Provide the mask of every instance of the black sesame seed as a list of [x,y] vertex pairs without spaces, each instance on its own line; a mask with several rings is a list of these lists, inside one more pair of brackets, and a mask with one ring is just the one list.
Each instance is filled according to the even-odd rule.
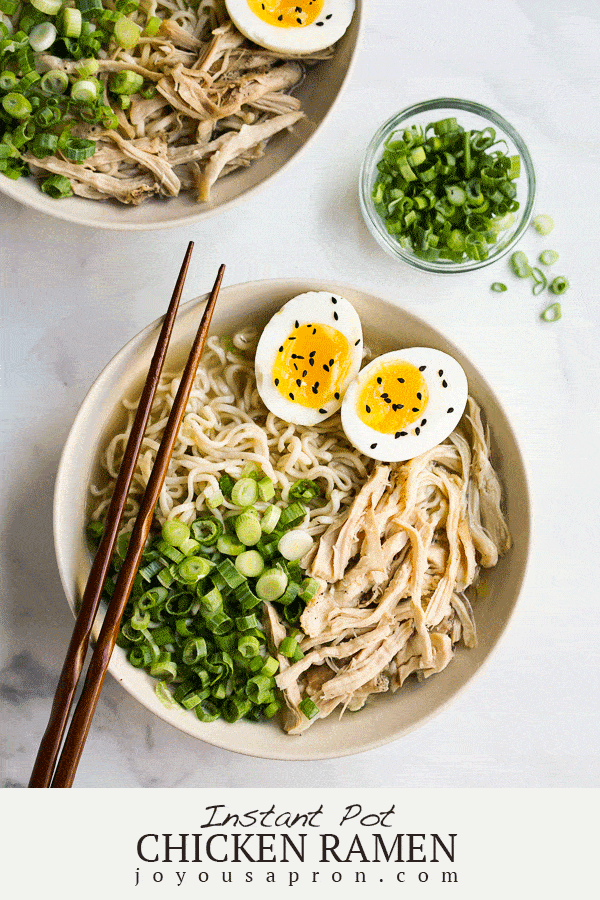
[[307,370],[304,370],[302,374],[302,376],[303,378],[307,376]]
[[327,412],[327,410],[323,408],[321,408],[320,410],[319,408],[319,413],[324,414],[328,413]]
[[427,366],[423,365],[419,367],[419,371],[423,371],[427,368],[425,367]]
[[370,413],[371,411],[371,409],[367,404],[365,408],[367,413]]
[[295,362],[293,365],[295,370],[298,371],[298,366]]
[[299,323],[297,319],[295,322],[295,327],[296,329],[299,328]]
[[413,413],[414,412],[418,412],[420,410],[417,408],[412,408]]
[[380,386],[382,383],[382,379],[381,377],[377,377],[377,382]]
[[317,26],[321,26],[325,23],[321,22],[316,22],[316,23]]
[[338,314],[335,310],[334,312],[334,319],[337,321],[339,318]]
[[316,355],[316,351],[312,351],[309,353],[309,357],[314,357]]
[[314,328],[312,332],[313,335],[317,334],[316,333],[316,328]]
[[405,383],[405,379],[401,378],[399,378],[397,379],[399,383]]
[[314,364],[314,359],[311,357],[309,360],[309,363],[312,367]]
[[295,9],[296,12],[302,12],[302,8],[298,6],[296,6]]
[[296,383],[298,387],[302,387],[301,386],[302,383],[300,379],[296,379]]
[[388,404],[390,404],[392,402],[390,398],[388,397],[383,397],[384,401]]
[[417,427],[415,429],[415,434],[418,435],[420,434],[420,429],[421,428]]
[[355,346],[359,345],[360,341],[360,339],[357,339],[355,342]]
[[333,304],[337,304],[337,298],[332,296],[332,302]]
[[279,347],[279,352],[283,352],[284,348],[283,345]]
[[332,14],[330,14],[325,17],[328,20],[332,18]]
[[294,396],[293,393],[290,392],[289,395],[290,399],[294,400]]
[[443,376],[443,370],[439,370],[438,373],[438,374],[440,377]]
[[330,370],[328,365],[324,364],[323,367],[324,370],[328,372],[330,371]]
[[447,388],[448,384],[447,386],[447,381],[445,380],[442,381],[442,386],[445,388]]
[[400,436],[406,436],[407,434],[407,432],[406,431],[402,431],[398,434],[400,434]]
[[427,420],[424,418],[421,422],[421,427],[422,427],[426,424]]
[[454,408],[450,407],[447,411],[449,413],[450,413],[454,412]]
[[417,399],[420,400],[422,399],[422,395],[419,391],[417,394]]
[[292,354],[291,355],[291,359],[296,359],[297,357],[298,356],[294,353]]
[[320,382],[319,381],[315,381],[315,387],[319,388],[320,384]]
[[301,18],[298,17],[296,20],[298,24],[302,24],[302,22]]
[[296,337],[292,335],[290,336],[289,336],[288,340],[295,340],[296,338]]
[[394,436],[396,440],[401,434],[401,432],[396,432]]
[[370,449],[375,449],[377,447],[377,443],[374,443],[370,445]]
[[279,379],[277,378],[275,378],[274,382],[275,386],[278,386],[279,384]]
[[330,359],[329,362],[329,366],[333,366],[334,364],[334,359]]
[[278,16],[278,21],[282,21],[283,19],[283,15],[279,15],[281,16]]
[[316,394],[318,393],[318,389],[316,385],[312,387],[312,391],[315,395]]
[[337,400],[339,400],[340,396],[339,392],[335,392],[334,394],[334,398]]

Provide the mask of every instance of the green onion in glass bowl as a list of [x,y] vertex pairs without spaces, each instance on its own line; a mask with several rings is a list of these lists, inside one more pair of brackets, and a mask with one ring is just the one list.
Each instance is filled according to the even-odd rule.
[[443,273],[469,271],[487,265],[509,253],[531,221],[535,196],[535,173],[528,149],[513,127],[497,113],[475,102],[456,99],[441,98],[412,106],[393,116],[380,127],[370,143],[361,168],[359,190],[361,210],[370,233],[390,255],[422,270]]

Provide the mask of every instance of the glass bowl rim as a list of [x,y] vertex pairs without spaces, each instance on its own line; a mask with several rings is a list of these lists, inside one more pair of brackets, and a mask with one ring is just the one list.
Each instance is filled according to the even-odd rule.
[[[493,263],[505,256],[515,245],[530,223],[532,217],[536,191],[535,171],[529,150],[522,137],[504,117],[490,108],[477,102],[458,98],[441,97],[431,100],[418,102],[394,114],[381,124],[371,139],[364,154],[359,176],[359,198],[362,215],[369,231],[383,249],[393,257],[406,262],[414,268],[434,273],[447,274],[477,270]],[[437,109],[458,110],[480,116],[499,128],[507,135],[515,146],[521,159],[525,176],[527,194],[518,212],[519,218],[517,226],[510,238],[498,252],[490,254],[485,260],[467,260],[460,262],[425,260],[403,249],[387,232],[373,206],[370,183],[375,165],[379,160],[378,154],[386,138],[402,123],[413,117]]]

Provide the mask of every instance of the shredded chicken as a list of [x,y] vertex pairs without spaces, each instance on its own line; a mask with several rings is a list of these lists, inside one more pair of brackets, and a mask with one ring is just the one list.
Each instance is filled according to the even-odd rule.
[[[214,181],[262,156],[267,142],[286,129],[296,128],[304,117],[299,100],[289,93],[304,79],[308,67],[332,56],[332,49],[294,59],[256,46],[237,31],[227,14],[224,0],[201,0],[196,4],[181,4],[175,0],[146,0],[130,16],[143,29],[150,14],[163,20],[157,35],[142,35],[134,49],[126,50],[113,43],[99,52],[97,77],[102,87],[104,104],[111,109],[118,126],[108,133],[105,120],[103,126],[67,118],[75,136],[96,142],[96,152],[82,164],[71,164],[60,149],[55,155],[41,159],[27,157],[32,175],[62,174],[70,179],[74,193],[93,199],[115,199],[126,204],[138,204],[152,196],[176,197],[183,190],[195,190],[198,202],[209,202]],[[113,74],[125,70],[140,74],[152,96],[134,94],[127,109],[122,109],[117,96],[109,90]],[[34,61],[39,72],[61,70],[76,78],[78,62],[39,52]]]
[[[284,696],[288,712],[283,726],[289,734],[302,734],[316,719],[326,717],[335,709],[360,709],[371,694],[400,688],[412,673],[423,679],[442,671],[451,661],[458,643],[472,649],[477,643],[475,619],[465,591],[476,582],[480,568],[493,566],[512,544],[501,506],[501,487],[492,465],[489,430],[483,428],[479,406],[470,397],[462,420],[446,442],[403,464],[378,464],[348,509],[330,524],[306,563],[309,574],[318,581],[320,589],[301,615],[303,659],[293,663],[281,657],[277,683]],[[302,715],[299,704],[308,696],[319,709],[314,719]],[[272,633],[283,625],[271,622]],[[271,606],[269,618],[277,615]]]

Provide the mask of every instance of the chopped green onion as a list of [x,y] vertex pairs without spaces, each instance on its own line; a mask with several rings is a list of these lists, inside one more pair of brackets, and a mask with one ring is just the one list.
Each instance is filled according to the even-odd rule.
[[17,76],[13,71],[9,70],[5,70],[0,73],[0,91],[7,92],[13,90],[16,86],[18,82]]
[[217,549],[219,552],[228,556],[236,556],[242,553],[246,550],[246,545],[240,541],[236,540],[232,535],[221,535],[217,541]]
[[164,706],[172,709],[179,708],[179,704],[174,699],[172,694],[166,685],[166,681],[159,681],[155,687],[155,694]]
[[53,175],[48,177],[41,182],[41,191],[54,199],[62,199],[66,197],[71,196],[73,192],[71,182],[66,176],[58,175]]
[[33,155],[40,159],[44,158],[55,153],[58,145],[58,136],[51,133],[42,133],[36,135],[31,144],[30,150]]
[[260,651],[260,642],[254,635],[243,635],[238,641],[237,650],[245,658],[252,658],[258,655]]
[[73,162],[80,163],[94,155],[96,146],[94,141],[76,138],[69,138],[63,150],[64,155]]
[[264,675],[268,677],[273,677],[279,669],[279,662],[273,656],[267,656],[260,670],[260,674]]
[[547,279],[543,272],[537,267],[532,267],[531,272],[535,283],[532,289],[533,294],[537,295],[543,291],[547,286]]
[[278,649],[278,653],[289,658],[293,658],[298,648],[298,642],[293,638],[288,636],[283,639],[279,645]]
[[553,280],[550,285],[550,289],[553,293],[558,295],[562,294],[566,291],[569,286],[569,282],[565,277],[561,276],[556,276]]
[[80,78],[87,78],[95,75],[99,70],[99,63],[97,59],[91,58],[87,59],[82,59],[77,62],[77,73]]
[[0,0],[0,12],[1,12],[8,16],[12,16],[16,13],[19,6],[20,0]]
[[78,6],[84,18],[90,18],[94,17],[99,13],[103,12],[104,8],[102,0],[77,0]]
[[211,563],[203,557],[195,556],[190,556],[177,565],[177,575],[180,580],[187,584],[194,584],[208,575],[212,567]]
[[32,6],[43,14],[52,16],[57,14],[60,10],[62,6],[62,0],[30,0]]
[[162,540],[171,546],[178,547],[186,540],[190,538],[190,527],[179,519],[175,518],[166,522],[162,527],[161,534]]
[[56,39],[57,35],[57,30],[54,24],[50,22],[43,22],[33,27],[29,34],[29,43],[34,52],[42,52],[50,48]]
[[282,705],[276,700],[267,705],[264,709],[264,714],[266,718],[271,718],[278,712]]
[[258,550],[246,550],[238,555],[235,560],[235,565],[239,572],[246,577],[256,577],[260,576],[264,569],[264,561]]
[[279,522],[279,528],[282,530],[287,530],[294,527],[304,521],[307,513],[307,509],[301,502],[295,502],[282,511]]
[[319,713],[319,708],[310,698],[306,697],[299,704],[299,708],[309,720],[313,718]]
[[144,29],[146,34],[147,35],[152,37],[157,35],[160,29],[162,22],[160,18],[156,16],[151,16],[148,20]]
[[280,539],[278,543],[278,551],[286,560],[294,560],[301,559],[311,548],[313,544],[313,540],[312,536],[302,529],[293,529],[285,533]]
[[255,512],[246,511],[237,516],[235,522],[235,532],[240,542],[247,546],[255,545],[260,540],[262,532],[260,522]]
[[29,100],[20,93],[12,92],[5,95],[2,99],[2,105],[6,113],[14,118],[21,120],[27,118],[32,112],[32,106]]
[[255,503],[258,497],[258,489],[257,482],[251,478],[245,477],[239,479],[232,488],[231,495],[231,499],[234,504],[241,507],[248,507]]
[[204,492],[204,496],[206,504],[209,509],[214,509],[219,507],[224,501],[224,497],[221,491],[215,489],[207,488]]
[[258,481],[258,493],[261,500],[268,502],[275,496],[275,489],[272,479],[265,477]]
[[128,70],[122,70],[113,75],[110,82],[110,89],[115,93],[123,95],[129,95],[137,93],[143,85],[143,76],[138,73]]
[[194,555],[197,555],[197,551],[201,548],[199,542],[194,539],[190,537],[183,540],[179,545],[178,549],[187,557]]
[[79,79],[73,83],[70,93],[73,100],[84,103],[89,104],[93,103],[97,98],[97,87],[95,82],[91,80]]
[[562,315],[561,304],[557,301],[550,305],[542,312],[540,317],[547,322],[552,322],[556,321],[560,319]]
[[280,568],[272,568],[267,570],[261,575],[256,584],[256,592],[258,597],[263,600],[276,600],[283,595],[287,587],[288,577],[286,573]]
[[250,711],[253,703],[248,699],[244,699],[236,697],[231,697],[226,700],[221,709],[221,714],[225,722],[232,723],[247,715]]
[[552,250],[546,250],[539,255],[539,259],[542,264],[549,266],[554,264],[559,260],[559,255],[556,251]]
[[319,582],[314,578],[306,578],[301,583],[299,596],[301,600],[308,602],[314,597],[319,589]]
[[[82,14],[80,9],[68,7],[63,9],[60,24],[62,34],[68,38],[79,38],[82,31]],[[89,76],[99,69],[97,68],[93,71],[87,72]],[[82,74],[80,69],[78,66],[78,71]]]
[[517,251],[512,254],[510,259],[513,270],[517,276],[522,278],[529,277],[532,275],[531,267],[524,252],[520,251]]
[[41,89],[46,93],[50,94],[61,95],[65,93],[69,85],[69,78],[65,72],[61,70],[50,70],[42,75],[40,85]]
[[533,219],[532,224],[539,234],[544,235],[544,236],[550,234],[554,227],[554,221],[550,215],[536,215]]
[[263,533],[270,534],[274,531],[279,521],[281,514],[281,508],[271,504],[265,511],[261,519],[261,529]]
[[503,283],[499,282],[494,282],[491,286],[491,290],[495,292],[504,292],[507,290],[507,286]]
[[115,24],[113,33],[115,40],[119,46],[125,49],[132,49],[137,45],[141,32],[141,28],[136,23],[124,16],[122,16]]
[[218,539],[223,533],[223,525],[221,521],[215,517],[203,517],[195,520],[192,524],[191,528],[193,536],[202,546],[210,546],[216,543]]
[[323,492],[321,488],[315,481],[306,479],[299,479],[293,483],[289,491],[289,495],[292,499],[303,500],[308,500],[322,496]]

